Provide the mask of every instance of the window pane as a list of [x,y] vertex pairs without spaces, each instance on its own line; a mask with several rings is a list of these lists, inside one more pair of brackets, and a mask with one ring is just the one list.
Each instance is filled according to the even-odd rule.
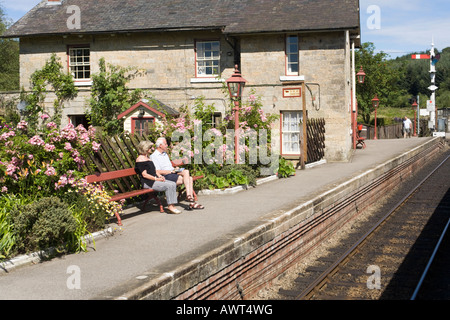
[[290,73],[298,73],[299,70],[298,65],[299,64],[289,64],[289,65],[288,69]]
[[196,48],[197,58],[196,56],[197,64],[197,75],[204,76],[217,76],[220,72],[220,41],[200,41],[196,43]]
[[282,141],[283,151],[282,149],[283,154],[291,154],[296,155],[300,154],[300,146],[299,142],[300,134],[300,128],[301,112],[297,111],[288,111],[282,113],[282,119],[283,123],[282,130]]
[[289,47],[290,51],[290,53],[294,53],[298,51],[297,44],[295,43],[291,43]]
[[298,37],[296,36],[291,36],[293,35],[286,37],[286,52],[287,74],[290,75],[298,75],[299,69],[299,54]]
[[90,79],[90,48],[69,48],[69,61],[70,71],[75,79]]

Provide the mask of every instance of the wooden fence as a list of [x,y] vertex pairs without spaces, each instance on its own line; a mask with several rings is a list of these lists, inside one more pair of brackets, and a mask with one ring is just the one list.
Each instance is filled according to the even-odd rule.
[[[402,122],[397,124],[385,126],[381,126],[377,127],[377,138],[380,139],[394,139],[401,138],[403,137],[402,126]],[[375,135],[375,127],[373,126],[363,125],[363,129],[361,133],[361,137],[365,137],[367,139],[374,139]]]

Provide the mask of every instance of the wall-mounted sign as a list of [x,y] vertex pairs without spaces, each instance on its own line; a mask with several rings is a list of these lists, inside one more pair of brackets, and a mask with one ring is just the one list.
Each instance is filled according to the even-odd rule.
[[301,88],[299,87],[297,88],[283,88],[283,96],[284,98],[288,98],[301,97]]

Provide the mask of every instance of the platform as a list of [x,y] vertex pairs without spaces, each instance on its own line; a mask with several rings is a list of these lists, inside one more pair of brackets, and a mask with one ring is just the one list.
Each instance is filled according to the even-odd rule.
[[[281,215],[286,213],[320,194],[361,175],[400,156],[408,157],[409,152],[437,143],[442,138],[412,138],[389,140],[368,140],[366,148],[356,150],[350,162],[342,163],[327,163],[305,170],[297,170],[296,175],[286,179],[277,179],[237,193],[226,195],[201,195],[198,202],[205,206],[205,210],[183,211],[180,215],[160,214],[156,207],[151,211],[143,213],[137,208],[128,208],[123,216],[123,227],[112,224],[114,235],[95,240],[95,251],[91,248],[87,253],[72,254],[46,261],[11,269],[7,272],[0,270],[0,299],[57,299],[61,300],[102,299],[126,299],[134,296],[139,287],[154,285],[156,281],[165,281],[173,279],[176,270],[192,268],[193,263],[219,251],[231,244],[239,242],[245,235]],[[79,272],[80,288],[71,288],[72,275],[70,266],[75,266]]]

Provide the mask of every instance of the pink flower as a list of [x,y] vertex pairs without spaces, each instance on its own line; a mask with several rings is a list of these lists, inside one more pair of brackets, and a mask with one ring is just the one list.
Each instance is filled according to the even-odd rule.
[[3,186],[1,190],[2,193],[4,193],[8,192],[8,188],[5,186]]
[[48,124],[46,125],[48,129],[56,129],[57,127],[56,123],[54,122],[48,122],[50,123],[46,123]]
[[28,123],[27,122],[22,120],[23,121],[21,121],[17,124],[17,128],[23,130],[27,130]]
[[79,134],[78,140],[80,141],[81,145],[84,145],[90,141],[89,137],[87,132],[83,132],[80,136]]
[[6,141],[9,137],[14,136],[15,136],[15,132],[13,131],[8,131],[10,132],[5,132],[0,136],[0,140],[4,140]]
[[95,138],[96,129],[92,126],[89,126],[88,131],[88,135],[90,139],[91,137],[91,139]]
[[67,175],[63,175],[59,178],[58,182],[55,183],[55,189],[59,189],[67,185],[68,183],[68,179]]
[[49,165],[47,165],[47,171],[46,169],[45,174],[48,176],[52,176],[56,175],[56,171],[55,168]]
[[72,144],[71,146],[70,142],[66,142],[65,145],[64,149],[68,151],[72,150]]
[[43,114],[40,116],[42,120],[46,120],[45,119],[49,118],[49,115],[45,114]]
[[69,123],[66,127],[61,130],[61,136],[66,139],[69,140],[74,140],[77,136],[76,130],[74,128],[73,124]]
[[14,176],[13,175],[18,168],[19,167],[17,167],[12,163],[11,163],[7,165],[6,174],[10,176]]
[[98,152],[101,146],[101,144],[94,141],[93,143],[92,141],[92,149],[96,152]]
[[44,140],[43,140],[37,135],[34,136],[27,142],[33,145],[36,145],[41,146],[45,144]]
[[55,148],[55,146],[51,144],[46,143],[44,147],[44,150],[49,152],[54,150]]

